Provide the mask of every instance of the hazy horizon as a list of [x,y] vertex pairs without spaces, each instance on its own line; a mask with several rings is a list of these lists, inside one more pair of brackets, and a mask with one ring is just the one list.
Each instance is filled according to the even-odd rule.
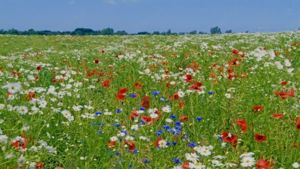
[[150,0],[90,0],[86,1],[82,0],[54,0],[50,1],[42,0],[2,0],[0,8],[0,29],[9,29],[14,28],[20,30],[27,30],[31,28],[38,30],[65,31],[71,31],[77,28],[90,28],[95,30],[99,30],[103,28],[110,27],[116,30],[124,30],[130,33],[134,33],[144,31],[150,32],[157,31],[166,31],[170,29],[174,32],[187,32],[195,30],[199,31],[208,32],[211,27],[218,26],[224,31],[230,29],[236,32],[243,32],[247,31],[254,32],[282,32],[295,30],[300,27],[300,1],[294,0],[227,0],[226,2],[222,0],[215,0],[211,1],[207,0]]

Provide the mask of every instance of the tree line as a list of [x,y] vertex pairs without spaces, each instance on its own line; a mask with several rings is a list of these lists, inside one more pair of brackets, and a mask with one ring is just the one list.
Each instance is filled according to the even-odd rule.
[[[188,32],[178,32],[180,33],[172,32],[170,29],[164,32],[154,31],[155,32],[150,32],[144,31],[130,34],[128,33],[124,30],[116,31],[115,32],[113,28],[105,28],[101,30],[95,30],[88,28],[76,28],[75,30],[71,31],[59,31],[41,30],[37,30],[31,29],[23,31],[18,30],[16,29],[12,29],[6,30],[0,29],[0,34],[15,35],[179,35],[190,34],[194,35],[195,34],[209,34],[209,33],[200,31],[199,32],[195,30]],[[210,29],[210,33],[211,34],[222,34],[221,28],[217,26]],[[223,33],[233,33],[232,30],[227,30]]]

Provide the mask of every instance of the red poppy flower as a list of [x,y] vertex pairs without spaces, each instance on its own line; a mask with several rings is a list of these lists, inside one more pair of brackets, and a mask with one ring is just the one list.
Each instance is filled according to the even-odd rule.
[[131,152],[133,152],[134,151],[136,146],[135,147],[135,142],[130,140],[126,140],[128,141],[125,141],[125,143],[128,147]]
[[149,116],[142,116],[141,119],[145,124],[152,124],[153,123],[153,119]]
[[124,100],[126,95],[124,94],[122,94],[118,93],[116,97],[118,101],[119,100]]
[[170,95],[170,100],[178,100],[180,98],[177,92],[175,93],[171,96]]
[[190,162],[184,162],[182,166],[183,169],[187,169],[190,168],[189,163]]
[[237,76],[236,77],[235,73],[233,69],[229,69],[227,70],[228,74],[228,79],[230,80],[234,80]]
[[141,106],[147,109],[150,107],[150,97],[148,96],[144,96],[142,102],[141,101]]
[[167,82],[166,85],[167,88],[170,88],[171,87],[171,83],[169,82]]
[[300,118],[299,116],[296,120],[296,126],[297,130],[299,130],[300,132]]
[[182,115],[181,117],[180,115],[179,121],[181,122],[185,122],[189,120],[189,119],[187,115]]
[[264,110],[264,106],[260,105],[256,105],[252,107],[252,110],[256,112],[260,112]]
[[277,96],[282,98],[280,99],[285,99],[289,97],[294,97],[295,95],[295,90],[293,89],[289,89],[291,90],[284,92],[286,91],[276,91],[275,94]]
[[265,135],[259,134],[256,133],[255,136],[254,136],[256,141],[259,142],[263,142],[267,140],[267,137]]
[[110,86],[110,82],[112,81],[108,80],[105,80],[102,82],[102,86],[105,88],[109,88]]
[[281,84],[283,86],[287,85],[289,83],[286,81],[282,81]]
[[118,92],[116,97],[118,101],[119,100],[124,100],[126,95],[126,92],[129,90],[126,88],[121,88]]
[[100,60],[99,59],[95,59],[94,62],[95,64],[99,64]]
[[116,145],[116,141],[109,141],[108,144],[108,148],[114,148]]
[[280,113],[273,113],[272,116],[273,118],[278,119],[282,119],[284,116],[284,114]]
[[179,101],[178,104],[180,109],[183,109],[185,105],[184,101]]
[[242,132],[246,132],[247,130],[247,123],[245,119],[237,119],[236,122],[237,125],[241,128]]
[[35,68],[39,71],[43,70],[42,69],[42,66],[40,65]]
[[139,116],[138,112],[135,110],[133,110],[130,114],[129,116],[130,120],[133,120]]
[[27,95],[27,99],[30,100],[31,100],[36,97],[36,95],[34,91],[29,91]]
[[192,90],[197,90],[201,91],[202,89],[201,88],[203,84],[200,82],[196,82],[190,86],[189,89]]
[[159,142],[163,139],[159,137],[154,141],[154,143],[155,147],[159,148]]
[[238,55],[240,51],[237,49],[232,49],[232,54]]
[[223,132],[221,135],[223,141],[231,144],[234,146],[237,144],[237,139],[238,139],[236,135],[226,132]]
[[20,137],[23,139],[13,141],[11,144],[15,149],[21,149],[19,148],[23,149],[26,149],[28,142],[27,138],[24,136]]
[[271,161],[262,160],[264,159],[259,159],[256,164],[256,168],[259,169],[271,169],[270,162]]
[[142,88],[142,84],[140,82],[136,82],[135,81],[134,86],[136,90],[140,90]]
[[237,66],[241,63],[239,63],[239,59],[235,58],[229,61],[229,63],[230,66]]
[[127,92],[129,90],[126,88],[122,88],[117,92],[122,94]]
[[188,74],[186,74],[184,78],[186,82],[191,82],[193,78],[192,75]]
[[36,162],[36,169],[43,169],[43,163],[42,162],[38,162],[37,164]]

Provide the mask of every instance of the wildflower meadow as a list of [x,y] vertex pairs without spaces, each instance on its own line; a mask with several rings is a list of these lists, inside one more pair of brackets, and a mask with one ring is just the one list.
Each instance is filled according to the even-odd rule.
[[267,33],[207,35],[176,35],[162,36],[158,35],[124,36],[24,36],[0,35],[0,169],[161,169],[283,169],[300,169],[300,31],[282,33]]

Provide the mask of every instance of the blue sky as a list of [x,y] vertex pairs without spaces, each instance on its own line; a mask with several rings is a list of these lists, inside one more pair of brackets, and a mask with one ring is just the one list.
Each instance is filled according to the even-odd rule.
[[141,31],[147,31],[151,32],[156,30],[163,31],[170,29],[175,32],[185,32],[195,30],[208,32],[211,27],[219,25],[223,30],[230,29],[236,32],[248,30],[252,32],[269,32],[294,30],[300,27],[300,0],[0,0],[0,29],[5,29],[16,28],[22,30],[33,28],[39,30],[73,30],[78,27],[89,27],[97,30],[106,27],[112,27],[116,30],[125,30],[131,33]]

